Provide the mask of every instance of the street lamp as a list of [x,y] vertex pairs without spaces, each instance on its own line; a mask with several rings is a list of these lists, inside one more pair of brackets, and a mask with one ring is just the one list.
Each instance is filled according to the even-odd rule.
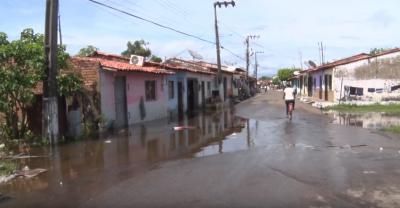
[[218,1],[214,2],[214,7],[215,25],[216,44],[217,58],[217,63],[218,73],[217,77],[218,83],[219,92],[219,96],[222,97],[221,88],[222,75],[221,72],[221,66],[220,49],[220,45],[218,28],[217,15],[217,5],[220,9],[221,8],[223,4],[226,8],[227,7],[230,5],[232,5],[232,7],[235,7],[235,3],[233,0],[228,2],[226,1],[220,2]]

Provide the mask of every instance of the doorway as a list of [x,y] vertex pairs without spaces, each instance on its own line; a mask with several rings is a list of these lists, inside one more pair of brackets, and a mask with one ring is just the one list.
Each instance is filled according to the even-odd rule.
[[201,95],[202,101],[201,99],[202,103],[203,108],[204,107],[206,102],[205,101],[205,83],[203,80],[201,83]]
[[313,96],[313,81],[312,76],[309,76],[308,79],[308,96],[311,97]]
[[187,82],[187,99],[188,111],[194,111],[197,109],[198,105],[198,83],[197,79],[188,79]]
[[118,76],[116,77],[115,78],[114,86],[115,106],[115,111],[116,115],[115,120],[115,127],[118,128],[122,128],[127,126],[127,110],[126,89],[126,78],[122,76]]
[[180,117],[183,116],[184,109],[183,96],[183,85],[181,81],[178,81],[178,91],[177,89],[178,97],[178,114]]
[[322,99],[322,95],[323,91],[322,86],[322,76],[319,76],[319,99],[323,100]]
[[227,98],[227,79],[228,78],[224,77],[223,82],[223,88],[224,102]]

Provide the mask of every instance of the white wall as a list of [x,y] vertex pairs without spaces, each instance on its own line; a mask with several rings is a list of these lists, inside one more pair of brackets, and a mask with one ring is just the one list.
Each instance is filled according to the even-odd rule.
[[[341,89],[342,91],[342,97],[344,93],[344,86],[349,86],[356,87],[364,89],[364,99],[375,101],[379,101],[384,97],[396,96],[400,96],[400,94],[396,92],[389,92],[387,91],[383,93],[368,93],[368,88],[380,88],[387,89],[391,86],[400,84],[400,79],[390,79],[392,80],[384,79],[375,79],[361,80],[355,78],[355,71],[358,67],[370,64],[374,64],[373,62],[377,60],[381,60],[390,58],[394,58],[400,56],[400,52],[396,52],[398,53],[394,53],[355,62],[344,65],[338,66],[334,68],[333,79],[334,100],[338,103],[340,96]],[[343,78],[343,85],[341,75],[344,71],[345,76]]]

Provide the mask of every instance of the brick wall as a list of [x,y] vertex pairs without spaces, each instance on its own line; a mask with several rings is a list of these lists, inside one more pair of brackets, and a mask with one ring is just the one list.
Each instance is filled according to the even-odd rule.
[[98,87],[99,81],[99,71],[100,65],[97,61],[87,60],[86,60],[79,58],[74,57],[70,59],[70,63],[72,70],[81,74],[83,78],[84,82],[84,85],[85,89],[92,91],[94,86],[97,92],[98,90],[99,92],[99,85]]

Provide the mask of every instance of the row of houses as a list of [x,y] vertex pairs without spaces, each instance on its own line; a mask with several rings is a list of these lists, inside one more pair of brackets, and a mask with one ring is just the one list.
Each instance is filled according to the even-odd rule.
[[292,83],[297,88],[297,92],[303,97],[311,98],[315,101],[324,101],[334,103],[338,103],[342,101],[361,101],[376,102],[392,100],[400,100],[400,48],[388,50],[373,55],[369,54],[363,53],[321,65],[316,67],[301,71],[298,75],[291,78]]
[[[88,102],[83,102],[81,98],[77,105],[90,110],[83,110],[79,108],[71,107],[78,111],[83,111],[84,116],[100,117],[105,126],[118,128],[139,123],[168,117],[174,115],[182,115],[187,112],[197,111],[209,105],[214,105],[226,106],[238,98],[240,89],[250,91],[248,81],[250,79],[250,86],[255,86],[257,81],[253,78],[246,79],[245,72],[242,68],[222,66],[222,85],[218,85],[218,69],[215,64],[191,60],[184,60],[175,58],[169,59],[161,63],[149,62],[138,56],[126,57],[100,52],[96,52],[87,57],[72,57],[70,61],[72,70],[82,75],[84,82]],[[74,107],[74,101],[70,101],[69,105]]]

